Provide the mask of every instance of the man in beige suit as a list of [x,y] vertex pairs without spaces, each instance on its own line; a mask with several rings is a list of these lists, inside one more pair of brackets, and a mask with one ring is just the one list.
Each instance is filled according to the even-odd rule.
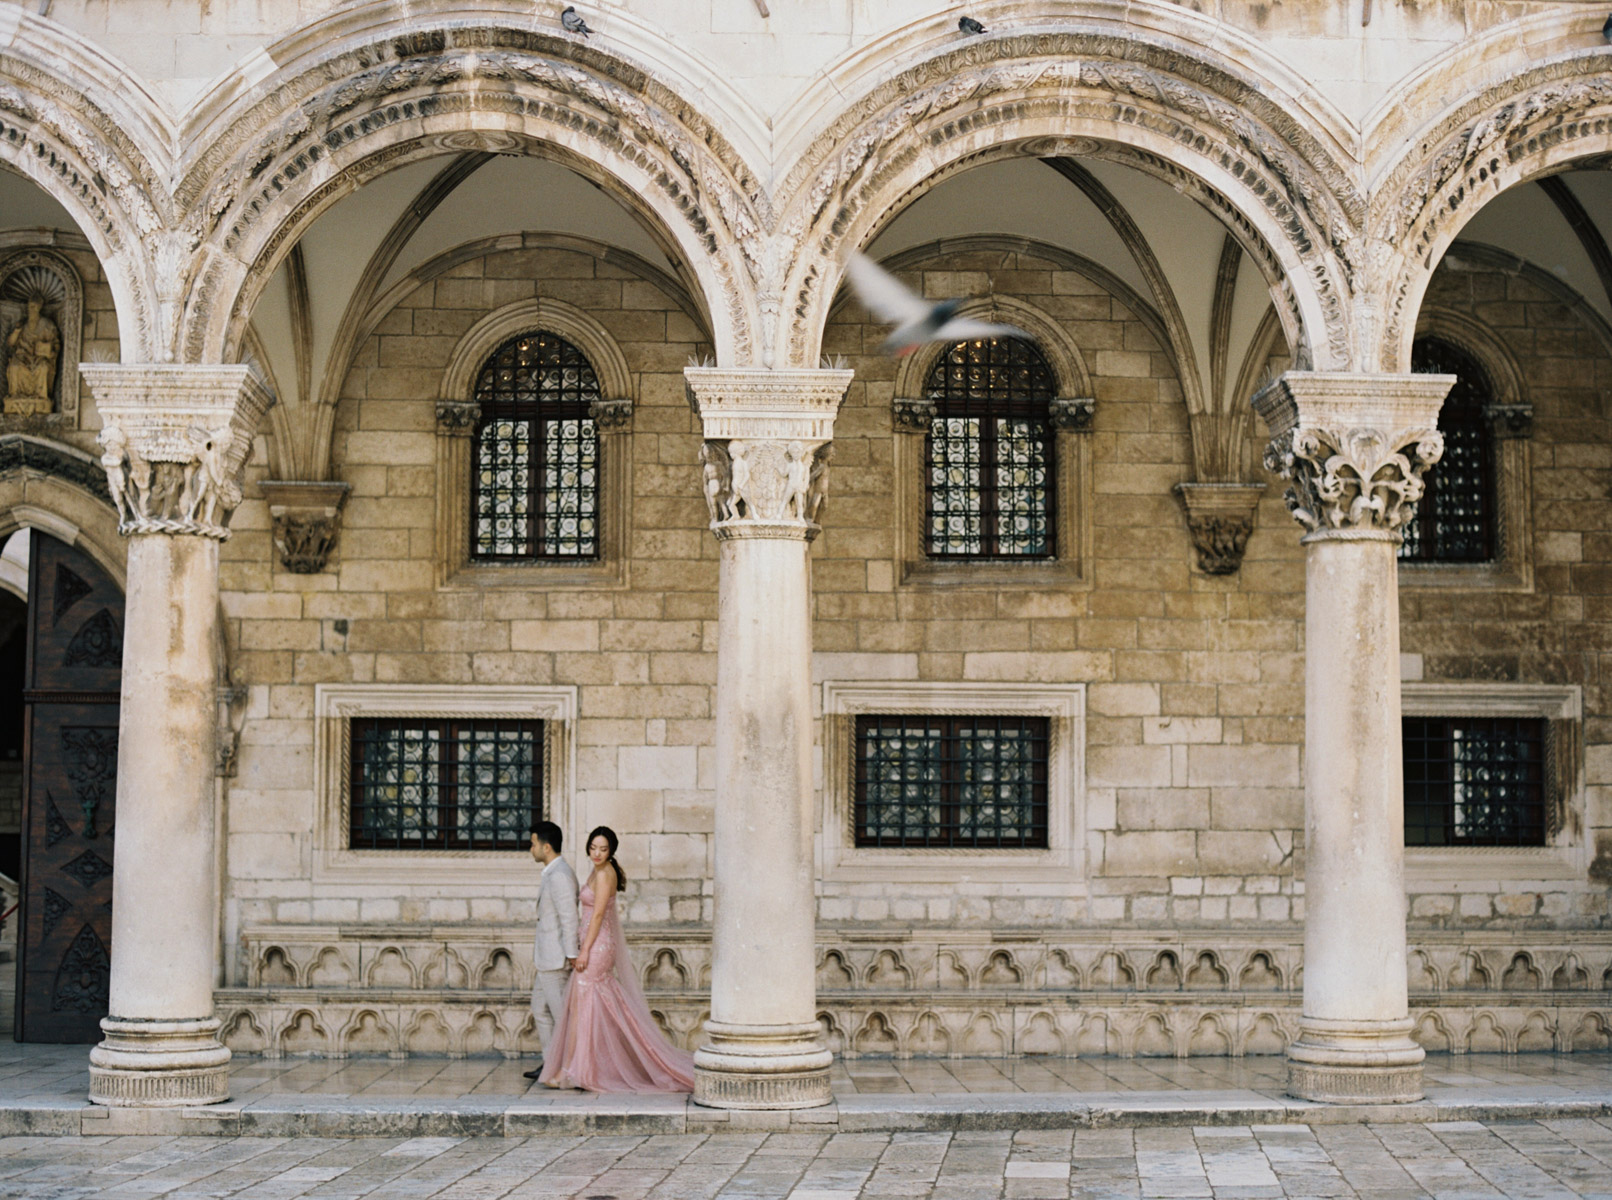
[[[537,924],[533,956],[536,969],[531,1004],[537,1031],[545,1052],[564,1007],[567,984],[578,952],[578,881],[571,867],[560,855],[563,839],[562,830],[552,821],[540,821],[531,830],[531,854],[543,866],[537,908]],[[524,1077],[536,1080],[543,1066],[542,1058]]]

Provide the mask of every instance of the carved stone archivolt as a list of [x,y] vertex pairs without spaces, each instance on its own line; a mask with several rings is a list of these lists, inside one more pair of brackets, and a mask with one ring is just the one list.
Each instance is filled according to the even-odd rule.
[[817,519],[825,498],[834,416],[854,373],[845,370],[783,371],[688,368],[685,372],[691,406],[701,418],[706,439],[701,450],[703,487],[714,531],[719,538],[752,537],[812,538],[818,530]]
[[285,568],[294,574],[314,574],[324,570],[339,533],[342,511],[351,487],[348,483],[323,481],[262,481],[259,486],[268,505],[276,549]]
[[1444,441],[1437,427],[1438,410],[1455,377],[1436,375],[1358,375],[1292,371],[1256,395],[1254,405],[1272,433],[1264,458],[1266,468],[1291,482],[1285,496],[1289,510],[1310,535],[1371,535],[1393,537],[1412,519],[1423,491],[1423,474],[1442,457]]
[[190,534],[223,540],[228,537],[227,521],[242,498],[242,476],[258,426],[274,398],[248,366],[183,366],[160,364],[83,364],[82,372],[94,395],[104,424],[99,439],[107,483],[124,535],[147,533]]

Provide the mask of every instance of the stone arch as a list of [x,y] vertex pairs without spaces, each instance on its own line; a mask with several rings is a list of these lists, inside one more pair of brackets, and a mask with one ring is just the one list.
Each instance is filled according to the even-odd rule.
[[905,70],[852,94],[862,80],[840,82],[840,91],[857,97],[803,152],[779,189],[779,261],[795,260],[779,301],[788,325],[778,331],[778,360],[815,366],[823,323],[848,250],[862,245],[902,207],[951,174],[1004,157],[1101,157],[1158,177],[1214,211],[1259,265],[1272,289],[1292,344],[1308,346],[1312,366],[1339,370],[1349,362],[1349,290],[1365,204],[1350,178],[1340,143],[1310,110],[1272,98],[1286,91],[1280,69],[1259,80],[1206,47],[1204,29],[1182,23],[1143,40],[1122,24],[1050,22],[1039,28],[972,39],[962,45],[937,22],[926,45]]
[[118,532],[118,519],[107,494],[104,471],[93,457],[66,444],[19,434],[0,435],[0,542],[20,528],[33,528],[84,551],[122,587],[126,587],[126,544]]
[[576,306],[557,300],[538,298],[519,300],[488,313],[461,336],[444,373],[439,395],[443,401],[469,401],[478,375],[491,354],[512,337],[538,330],[558,335],[579,349],[592,367],[600,385],[602,400],[632,400],[635,389],[627,361],[615,338],[597,320]]
[[417,160],[462,151],[532,154],[552,158],[611,192],[642,215],[692,273],[708,301],[718,359],[725,365],[749,365],[756,351],[753,274],[772,212],[759,178],[717,125],[656,73],[593,44],[485,12],[418,14],[384,1],[320,19],[266,50],[279,69],[231,102],[223,90],[207,125],[217,133],[197,151],[175,191],[176,209],[187,214],[186,234],[197,248],[184,274],[188,298],[174,352],[187,361],[227,360],[243,337],[246,321],[270,276],[301,234],[323,211],[370,179]]
[[1493,403],[1509,406],[1527,404],[1527,391],[1522,370],[1512,352],[1487,324],[1465,313],[1440,306],[1426,306],[1418,316],[1415,332],[1417,338],[1431,336],[1447,341],[1468,353],[1483,369],[1491,388]]
[[171,322],[174,296],[162,294],[160,270],[174,258],[164,238],[171,214],[164,180],[168,177],[173,127],[163,107],[147,90],[138,75],[88,41],[27,11],[18,11],[0,58],[0,165],[28,179],[68,211],[103,266],[116,310],[123,353],[128,360],[154,359]]
[[[1499,81],[1458,95],[1416,131],[1385,120],[1369,134],[1369,146],[1408,146],[1372,189],[1368,226],[1383,263],[1368,283],[1382,311],[1380,333],[1360,347],[1361,366],[1388,371],[1407,370],[1420,306],[1434,270],[1467,223],[1490,200],[1509,189],[1612,153],[1612,56],[1589,13],[1575,10],[1497,26],[1478,39],[1432,62],[1382,103],[1390,110],[1419,95],[1436,101],[1440,90],[1461,77],[1460,64],[1482,53],[1515,64]],[[1467,73],[1490,81],[1497,77],[1493,66]]]

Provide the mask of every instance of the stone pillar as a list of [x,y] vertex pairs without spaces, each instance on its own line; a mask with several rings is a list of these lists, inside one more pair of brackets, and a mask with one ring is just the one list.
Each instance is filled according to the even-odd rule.
[[1423,1050],[1412,1040],[1407,1000],[1397,550],[1423,490],[1422,475],[1444,452],[1437,416],[1454,376],[1292,372],[1255,396],[1254,405],[1272,432],[1264,463],[1291,482],[1286,503],[1306,532],[1305,904],[1306,908],[1303,1001],[1299,1038],[1288,1048],[1288,1092],[1302,1099],[1338,1102],[1406,1102],[1421,1098]]
[[813,712],[810,694],[811,617],[808,549],[824,494],[834,418],[852,371],[689,368],[685,371],[691,403],[703,424],[704,489],[720,551],[716,732],[715,905],[710,1019],[696,1056],[695,1102],[728,1109],[794,1109],[830,1102],[830,1057],[816,1019],[812,769]]
[[106,1039],[90,1053],[91,1101],[110,1106],[191,1106],[227,1100],[229,1051],[219,1042],[212,998],[216,972],[215,749],[217,718],[218,550],[229,514],[241,499],[241,477],[259,422],[273,399],[246,366],[82,364],[82,375],[94,394],[103,423],[101,460],[129,547],[119,748],[109,1016],[101,1023]]

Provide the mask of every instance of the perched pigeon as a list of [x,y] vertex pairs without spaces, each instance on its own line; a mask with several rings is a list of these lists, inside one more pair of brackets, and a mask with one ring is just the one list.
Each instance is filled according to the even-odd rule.
[[964,301],[960,299],[931,302],[916,295],[898,280],[863,255],[855,254],[848,262],[848,274],[858,298],[881,321],[896,326],[880,349],[898,355],[904,355],[929,342],[954,342],[985,338],[1028,337],[1023,331],[1013,326],[958,317],[954,314]]
[[581,15],[577,13],[574,7],[567,6],[560,15],[560,22],[563,28],[568,32],[581,35],[585,38],[592,32],[585,22]]
[[967,16],[959,17],[958,26],[959,30],[963,35],[974,36],[989,32],[979,21]]

